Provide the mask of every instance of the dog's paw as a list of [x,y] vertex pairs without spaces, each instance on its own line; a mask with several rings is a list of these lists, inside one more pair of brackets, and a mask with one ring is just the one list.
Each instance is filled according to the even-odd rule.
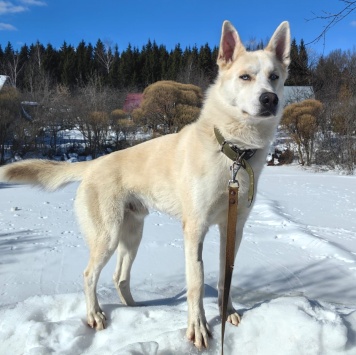
[[239,314],[234,310],[232,312],[228,314],[227,318],[227,322],[228,322],[236,326],[238,326],[241,321],[241,318]]
[[200,350],[204,348],[208,348],[208,340],[211,336],[212,338],[211,332],[205,318],[203,319],[199,317],[195,320],[189,322],[188,327],[186,334],[188,340],[193,342],[196,347]]
[[102,330],[106,328],[106,318],[105,313],[100,310],[99,311],[95,311],[88,314],[87,319],[88,325],[92,328],[98,330]]

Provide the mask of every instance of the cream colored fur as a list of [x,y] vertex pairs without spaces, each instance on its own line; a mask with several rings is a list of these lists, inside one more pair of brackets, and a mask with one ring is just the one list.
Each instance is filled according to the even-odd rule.
[[[130,290],[130,271],[141,240],[144,220],[149,208],[157,209],[180,219],[183,225],[185,244],[188,317],[187,337],[199,348],[207,347],[210,333],[203,306],[203,293],[204,285],[202,252],[204,237],[210,225],[218,225],[221,233],[219,295],[219,305],[221,306],[227,222],[227,190],[231,161],[222,154],[214,133],[214,125],[218,128],[227,140],[243,149],[255,148],[257,152],[250,160],[257,182],[282,112],[283,87],[289,63],[290,37],[288,22],[284,22],[276,30],[267,48],[263,51],[247,52],[243,46],[235,28],[226,20],[223,25],[218,62],[219,73],[215,83],[209,88],[199,120],[187,126],[178,133],[161,137],[97,159],[91,162],[70,164],[39,160],[29,160],[16,163],[0,168],[0,180],[37,185],[53,190],[71,181],[80,180],[75,205],[77,216],[90,249],[90,259],[84,274],[85,293],[87,305],[87,320],[89,325],[99,330],[105,328],[105,316],[97,302],[96,287],[101,270],[116,250],[118,255],[117,264],[113,279],[122,302],[128,305],[135,305]],[[250,211],[247,202],[248,175],[241,169],[238,175],[240,186],[237,239],[241,237],[244,224]],[[279,100],[275,115],[261,116],[260,96],[267,92],[277,95]],[[233,307],[230,299],[228,307],[228,321],[237,325],[241,319]]]

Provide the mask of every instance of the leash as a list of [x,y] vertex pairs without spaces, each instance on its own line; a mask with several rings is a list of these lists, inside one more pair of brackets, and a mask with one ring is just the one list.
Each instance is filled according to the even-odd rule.
[[[251,165],[246,161],[255,154],[256,150],[242,150],[226,141],[218,129],[214,128],[215,135],[221,147],[222,152],[233,161],[233,163],[230,168],[231,172],[231,178],[228,184],[228,208],[227,231],[225,267],[224,276],[224,284],[222,302],[221,327],[221,355],[224,355],[224,342],[225,328],[227,317],[227,308],[231,285],[232,276],[233,272],[235,255],[236,235],[239,184],[236,178],[238,172],[241,167],[245,169],[249,176],[249,182],[248,201],[250,206],[253,200],[254,194],[254,174]],[[240,239],[237,245],[240,245]]]
[[226,254],[225,265],[223,294],[222,303],[221,326],[221,355],[225,354],[224,353],[224,342],[225,328],[227,317],[227,307],[229,296],[234,265],[235,253],[235,241],[236,233],[237,217],[238,197],[239,185],[237,181],[236,182],[230,181],[229,183],[228,216],[227,231]]

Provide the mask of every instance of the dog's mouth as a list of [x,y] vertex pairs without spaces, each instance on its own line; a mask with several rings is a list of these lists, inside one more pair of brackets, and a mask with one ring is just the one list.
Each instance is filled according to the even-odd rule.
[[256,115],[252,115],[247,112],[248,111],[243,110],[242,113],[247,116],[264,117],[266,118],[272,116],[276,116],[277,110],[273,110],[275,111],[273,112],[267,110],[261,111]]
[[269,117],[273,115],[274,116],[276,116],[275,112],[273,113],[269,111],[262,111],[264,112],[260,112],[258,116],[263,117]]

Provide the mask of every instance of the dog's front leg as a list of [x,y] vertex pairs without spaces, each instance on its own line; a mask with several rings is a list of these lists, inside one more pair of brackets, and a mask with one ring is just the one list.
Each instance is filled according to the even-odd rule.
[[208,347],[208,339],[211,335],[208,324],[207,323],[203,306],[204,284],[204,275],[202,255],[203,247],[203,242],[207,229],[197,226],[196,222],[188,223],[184,223],[185,250],[187,291],[188,313],[188,319],[187,338],[191,341],[193,341],[195,346],[199,349],[206,348]]
[[[218,287],[218,300],[220,315],[222,315],[222,305],[224,285],[225,271],[226,252],[227,234],[227,226],[224,222],[223,224],[219,225],[220,235],[220,273]],[[231,292],[230,291],[227,308],[227,317],[226,321],[233,324],[237,326],[240,322],[240,316],[234,308],[232,303]],[[236,231],[235,257],[236,260],[236,255],[241,241],[243,229],[238,227]]]

